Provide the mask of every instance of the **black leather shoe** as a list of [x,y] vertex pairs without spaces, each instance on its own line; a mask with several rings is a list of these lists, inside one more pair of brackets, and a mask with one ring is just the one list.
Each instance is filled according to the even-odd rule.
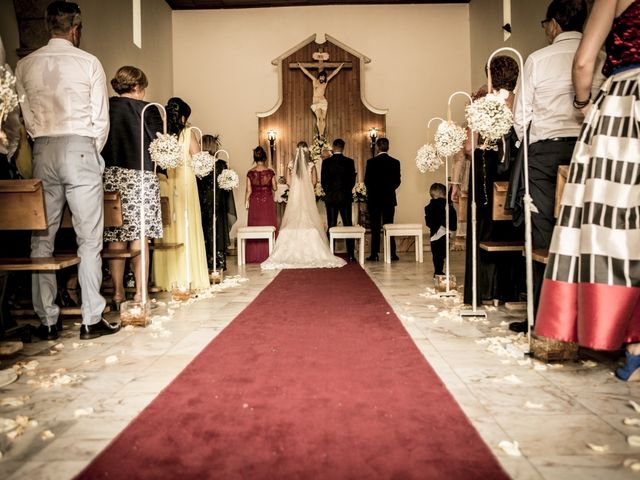
[[82,324],[80,330],[80,339],[93,339],[104,335],[108,335],[116,333],[120,330],[120,323],[110,324],[105,318],[101,318],[101,320],[95,324],[91,325]]
[[509,324],[509,330],[518,333],[527,333],[528,329],[528,322],[526,321],[521,321],[519,322],[513,322]]
[[390,259],[392,260],[390,261],[399,261],[399,257],[396,255],[392,255]]
[[350,262],[357,262],[357,260],[355,256],[351,255],[350,257],[349,255],[347,261]]
[[52,325],[48,326],[42,324],[38,326],[35,333],[42,340],[54,340],[58,339],[58,330],[56,325]]
[[367,261],[379,261],[379,259],[378,255],[371,255],[366,258]]

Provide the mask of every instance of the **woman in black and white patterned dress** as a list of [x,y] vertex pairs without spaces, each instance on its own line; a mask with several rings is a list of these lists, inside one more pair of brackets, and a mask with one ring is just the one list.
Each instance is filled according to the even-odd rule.
[[[143,100],[148,82],[145,73],[136,67],[124,66],[119,69],[110,84],[119,96],[110,98],[110,130],[107,142],[102,152],[105,161],[104,184],[105,191],[116,191],[120,193],[122,208],[123,225],[119,227],[109,227],[104,229],[104,241],[111,243],[110,249],[140,249],[140,221],[141,187],[144,192],[146,238],[161,238],[163,234],[160,204],[159,182],[148,151],[148,145],[156,136],[156,132],[162,132],[162,119],[157,108],[151,107],[145,112],[144,149],[144,173],[140,169],[140,126],[142,109],[148,104]],[[125,261],[120,259],[108,261],[114,285],[113,303],[116,309],[125,298],[123,282]],[[141,298],[141,284],[140,255],[132,259],[136,283],[136,299]],[[148,248],[148,243],[143,241],[144,248]],[[148,270],[148,254],[145,268]]]

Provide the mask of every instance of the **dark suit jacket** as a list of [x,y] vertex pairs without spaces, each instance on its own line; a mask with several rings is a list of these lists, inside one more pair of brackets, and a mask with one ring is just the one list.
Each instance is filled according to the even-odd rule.
[[395,191],[401,183],[400,162],[386,153],[381,153],[367,161],[364,182],[367,189],[367,203],[377,205],[391,205],[396,206],[397,204]]
[[325,204],[334,204],[351,203],[352,199],[352,191],[355,185],[356,177],[356,173],[354,160],[340,153],[336,153],[322,162],[321,175],[321,182],[325,195]]
[[[109,98],[110,129],[107,141],[101,153],[107,167],[114,166],[131,169],[140,169],[140,132],[141,112],[148,102],[131,98],[118,96]],[[153,172],[154,166],[148,150],[150,142],[156,138],[156,132],[163,132],[162,118],[158,109],[154,106],[145,111],[145,131],[144,148],[145,170]]]

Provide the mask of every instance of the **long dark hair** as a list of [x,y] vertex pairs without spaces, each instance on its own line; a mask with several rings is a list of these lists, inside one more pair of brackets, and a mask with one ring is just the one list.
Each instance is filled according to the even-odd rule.
[[179,97],[174,97],[169,99],[166,106],[167,118],[167,127],[168,133],[179,135],[185,127],[185,123],[191,113],[191,107]]

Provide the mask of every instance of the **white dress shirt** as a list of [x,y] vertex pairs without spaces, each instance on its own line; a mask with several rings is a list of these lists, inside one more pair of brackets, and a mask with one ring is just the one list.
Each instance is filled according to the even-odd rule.
[[47,45],[37,50],[18,62],[16,69],[16,86],[19,95],[25,94],[21,106],[26,127],[32,138],[47,136],[79,135],[94,138],[97,151],[101,151],[107,139],[109,126],[108,98],[105,73],[98,59],[94,56],[76,47],[66,39],[52,38]]
[[[519,139],[523,137],[524,126],[522,110],[522,100],[520,96],[524,94],[524,99],[527,123],[531,123],[529,143],[560,137],[577,137],[579,133],[584,117],[579,110],[573,107],[574,90],[572,82],[572,65],[574,56],[582,37],[582,33],[571,31],[558,34],[552,44],[534,52],[529,56],[524,66],[523,75],[525,90],[521,89],[515,101],[514,127]],[[596,94],[598,88],[604,80],[601,70],[601,61],[594,77],[592,96]]]

